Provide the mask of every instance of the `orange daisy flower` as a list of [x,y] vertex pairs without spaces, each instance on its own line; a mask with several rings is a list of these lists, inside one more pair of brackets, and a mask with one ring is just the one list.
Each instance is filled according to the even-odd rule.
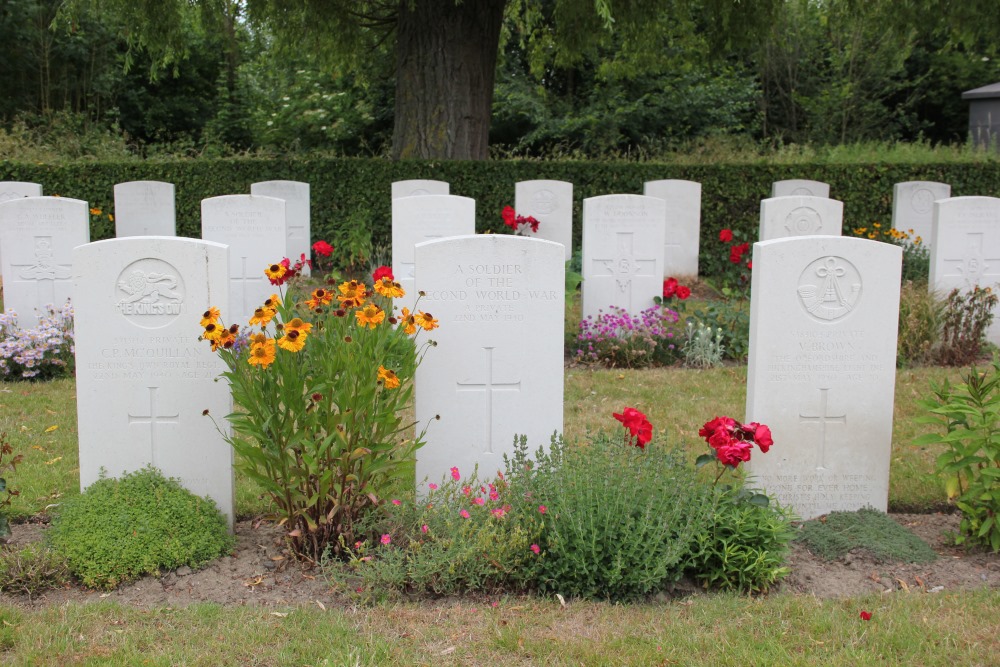
[[374,288],[377,293],[385,297],[392,298],[398,298],[404,296],[405,292],[399,283],[394,281],[388,277],[384,277],[374,282]]
[[438,320],[436,319],[429,313],[418,311],[414,316],[417,325],[421,326],[424,330],[429,331],[438,328]]
[[248,361],[252,365],[258,365],[266,369],[270,364],[274,362],[276,354],[274,339],[268,339],[264,343],[252,345]]
[[202,327],[206,327],[209,323],[217,323],[220,316],[220,312],[218,308],[213,306],[208,309],[203,315],[200,324]]
[[290,330],[283,336],[277,340],[277,345],[283,349],[292,352],[297,352],[303,349],[308,334],[297,330]]
[[287,271],[287,268],[281,264],[275,263],[266,268],[264,272],[267,278],[272,281],[276,281],[281,279]]
[[360,307],[364,304],[367,293],[367,289],[364,283],[355,280],[351,280],[343,283],[338,286],[339,294],[337,298],[344,304],[349,303],[356,307]]
[[379,323],[383,321],[385,317],[384,311],[376,305],[369,304],[363,308],[355,311],[356,318],[359,324],[375,329]]
[[401,382],[394,370],[387,369],[380,365],[377,374],[379,384],[380,383],[387,389],[395,389],[400,386]]
[[416,323],[414,314],[410,313],[407,307],[402,308],[399,324],[404,329],[404,333],[408,335],[413,335],[416,331]]
[[308,334],[311,330],[313,324],[305,322],[297,317],[284,324],[284,330],[287,335],[288,332],[295,331],[304,334]]

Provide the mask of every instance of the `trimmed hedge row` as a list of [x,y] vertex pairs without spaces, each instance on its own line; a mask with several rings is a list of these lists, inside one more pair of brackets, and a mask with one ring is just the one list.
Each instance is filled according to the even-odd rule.
[[[808,178],[831,183],[831,196],[844,202],[845,229],[890,221],[892,189],[896,181],[927,180],[951,183],[953,196],[1000,195],[1000,163],[797,165],[746,165],[724,164],[689,166],[652,163],[610,163],[575,161],[544,162],[519,160],[462,162],[394,161],[367,158],[279,159],[240,158],[184,160],[168,162],[76,163],[53,165],[0,162],[0,180],[41,182],[45,193],[82,199],[107,212],[113,209],[113,185],[130,180],[161,180],[176,184],[178,234],[193,237],[200,236],[200,200],[207,197],[248,192],[252,182],[279,179],[304,181],[311,184],[313,238],[342,245],[357,237],[361,226],[369,230],[374,243],[388,245],[390,238],[391,182],[411,178],[427,178],[449,181],[452,193],[474,198],[477,203],[477,231],[503,232],[500,210],[513,202],[515,181],[541,178],[564,180],[574,183],[574,246],[580,248],[582,199],[610,193],[641,193],[644,181],[673,178],[702,182],[702,259],[717,246],[710,243],[722,228],[736,229],[742,239],[756,239],[760,199],[769,196],[772,181],[793,178]],[[97,240],[113,236],[113,225],[105,218],[93,217],[92,239]]]

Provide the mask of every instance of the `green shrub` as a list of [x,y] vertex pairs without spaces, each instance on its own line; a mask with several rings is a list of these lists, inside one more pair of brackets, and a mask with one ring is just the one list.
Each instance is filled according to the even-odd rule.
[[696,472],[682,453],[654,441],[642,448],[626,445],[620,437],[601,434],[576,447],[555,440],[546,451],[537,451],[531,464],[522,440],[507,467],[507,478],[514,492],[510,494],[513,516],[543,519],[538,541],[539,556],[531,561],[525,572],[539,592],[600,599],[628,600],[662,590],[681,576],[682,564],[695,535],[705,530],[710,520],[710,489],[697,479]]
[[998,299],[996,294],[989,288],[981,288],[977,286],[970,292],[965,292],[955,289],[947,296],[943,311],[941,330],[941,342],[936,355],[938,362],[944,365],[962,366],[975,362],[982,354],[987,331],[993,320],[993,313]]
[[917,421],[941,428],[945,433],[930,433],[916,439],[917,445],[943,445],[946,449],[936,459],[936,472],[943,477],[949,501],[953,501],[963,514],[957,543],[980,544],[1000,553],[1000,433],[1000,360],[995,355],[991,366],[982,373],[974,367],[966,373],[963,384],[951,385],[947,380],[940,386],[932,384],[932,397],[919,402],[930,414]]
[[686,338],[683,349],[685,361],[685,365],[700,368],[708,368],[721,366],[725,349],[722,328],[714,329],[700,322],[696,324],[689,321],[685,332]]
[[31,544],[19,549],[0,549],[0,592],[22,595],[26,595],[29,599],[39,592],[64,586],[70,580],[70,573],[66,561],[47,546],[40,544]]
[[170,570],[185,565],[196,568],[233,548],[234,540],[228,533],[225,519],[210,499],[197,497],[185,489],[175,479],[167,479],[158,470],[148,467],[117,479],[101,478],[81,494],[64,501],[53,521],[48,534],[52,548],[66,560],[71,572],[88,587],[111,588],[145,574],[158,575],[161,570]]
[[804,522],[796,540],[806,545],[811,552],[827,560],[833,560],[842,556],[854,549],[861,549],[880,561],[927,563],[934,561],[938,556],[925,542],[884,513],[871,508],[865,508],[854,512],[831,512],[823,518]]
[[696,534],[691,544],[691,552],[684,564],[685,572],[707,588],[756,592],[765,591],[790,571],[784,564],[788,553],[788,546],[794,534],[791,528],[790,513],[772,501],[765,503],[757,501],[761,496],[743,488],[725,485],[717,487],[713,505],[714,513],[708,526]]
[[901,287],[899,315],[897,353],[897,365],[901,367],[912,364],[931,363],[937,353],[936,347],[940,339],[941,322],[944,306],[942,301],[933,293],[928,291],[927,283],[906,280]]

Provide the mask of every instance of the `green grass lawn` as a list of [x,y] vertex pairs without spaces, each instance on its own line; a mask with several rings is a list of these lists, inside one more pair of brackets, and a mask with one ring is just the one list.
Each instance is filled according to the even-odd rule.
[[[565,608],[557,601],[528,599],[466,600],[323,610],[305,599],[300,606],[281,608],[223,608],[217,605],[197,605],[185,608],[131,609],[108,603],[52,607],[32,613],[0,609],[0,657],[7,666],[72,665],[473,665],[690,665],[694,666],[801,665],[857,667],[862,665],[951,666],[995,665],[1000,646],[995,620],[1000,612],[1000,590],[957,594],[897,594],[845,600],[818,600],[812,597],[784,595],[757,599],[722,594],[676,602],[623,605],[571,601]],[[873,614],[869,622],[859,619],[862,609]]]
[[[570,442],[585,438],[588,430],[615,429],[620,425],[610,416],[627,405],[645,411],[657,432],[671,444],[681,444],[698,454],[705,446],[696,434],[703,423],[715,416],[725,414],[740,418],[744,413],[746,367],[739,366],[705,370],[677,368],[630,370],[571,368],[566,371],[565,392],[565,436]],[[5,431],[16,452],[24,455],[24,461],[8,480],[22,494],[14,500],[11,516],[23,517],[40,513],[66,495],[79,493],[75,384],[71,379],[40,383],[0,383],[0,433]],[[939,507],[944,494],[940,483],[931,476],[936,449],[912,445],[921,428],[915,421],[918,415],[917,400],[926,395],[930,382],[961,376],[961,369],[923,368],[897,372],[894,431],[890,480],[890,508],[916,510]],[[268,508],[257,487],[237,474],[236,512],[242,516],[259,514]]]

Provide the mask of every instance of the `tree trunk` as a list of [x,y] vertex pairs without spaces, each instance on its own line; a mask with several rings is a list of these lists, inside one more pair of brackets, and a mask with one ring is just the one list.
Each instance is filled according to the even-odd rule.
[[451,159],[484,159],[488,157],[488,136],[500,33],[506,0],[400,0],[397,28],[395,115],[392,152],[394,158]]

